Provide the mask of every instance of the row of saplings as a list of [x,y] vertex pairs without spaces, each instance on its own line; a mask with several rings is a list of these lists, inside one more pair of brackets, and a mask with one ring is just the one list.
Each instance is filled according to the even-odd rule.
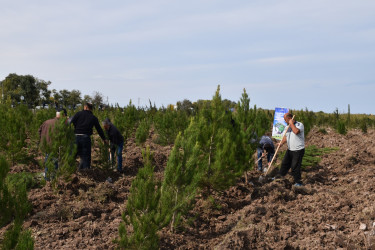
[[[164,175],[164,180],[160,181],[154,178],[154,168],[151,164],[151,154],[148,148],[143,152],[144,164],[133,181],[126,208],[123,214],[124,222],[120,225],[118,243],[120,248],[154,249],[158,247],[159,241],[157,232],[168,225],[173,230],[180,225],[182,220],[191,208],[195,197],[202,191],[208,198],[213,190],[222,190],[234,184],[237,178],[252,167],[249,160],[255,151],[256,145],[249,143],[256,134],[263,134],[270,123],[271,116],[267,113],[250,107],[250,100],[245,90],[237,105],[236,112],[232,113],[223,106],[219,86],[209,106],[201,109],[190,121],[185,129],[176,136],[173,149],[168,160]],[[33,240],[30,230],[23,230],[22,225],[25,217],[30,211],[31,207],[27,199],[26,186],[21,182],[11,188],[6,182],[9,170],[9,164],[4,157],[0,157],[0,226],[2,227],[12,222],[2,240],[2,249],[33,249]],[[38,113],[33,117],[28,110],[21,107],[12,109],[4,105],[0,108],[5,109],[0,116],[0,120],[9,125],[0,127],[1,134],[10,138],[1,138],[9,143],[1,145],[1,150],[13,166],[22,151],[25,147],[27,129],[36,130],[33,121],[48,119],[54,113],[50,111]],[[42,152],[50,152],[47,162],[48,172],[54,175],[51,182],[54,186],[60,177],[69,177],[76,170],[75,161],[74,129],[61,121],[54,130],[52,144],[46,148],[42,148]],[[54,162],[57,158],[59,165],[58,171],[54,166]],[[31,133],[29,137],[33,141],[35,136]],[[173,131],[167,131],[163,134],[174,133]],[[131,126],[122,130],[132,130]],[[13,127],[14,131],[4,131]],[[24,112],[25,116],[18,113]],[[121,118],[127,119],[126,115]]]
[[243,173],[251,168],[250,158],[255,151],[256,146],[248,142],[256,135],[264,133],[263,128],[267,128],[269,124],[269,117],[265,117],[263,112],[258,112],[254,109],[250,109],[249,105],[250,101],[245,90],[234,114],[227,112],[223,106],[218,88],[209,108],[201,110],[191,121],[186,130],[178,134],[168,160],[163,181],[158,181],[154,176],[154,168],[151,163],[151,154],[148,148],[143,151],[144,167],[140,169],[132,184],[125,211],[122,216],[124,221],[120,226],[117,242],[121,248],[129,249],[157,249],[159,245],[158,231],[168,225],[172,231],[181,224],[183,218],[186,217],[193,204],[195,198],[198,193],[204,193],[203,197],[209,197],[213,190],[223,190],[234,184]]

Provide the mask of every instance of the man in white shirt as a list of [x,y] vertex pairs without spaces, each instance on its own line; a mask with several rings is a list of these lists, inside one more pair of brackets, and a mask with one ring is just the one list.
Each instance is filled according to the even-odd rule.
[[284,176],[288,173],[289,169],[291,169],[295,184],[295,186],[302,186],[301,175],[301,165],[303,157],[305,152],[304,131],[304,125],[300,122],[294,120],[292,114],[287,113],[283,116],[285,121],[289,126],[288,130],[280,143],[281,145],[287,142],[288,148],[283,159],[282,164],[280,170],[280,175]]

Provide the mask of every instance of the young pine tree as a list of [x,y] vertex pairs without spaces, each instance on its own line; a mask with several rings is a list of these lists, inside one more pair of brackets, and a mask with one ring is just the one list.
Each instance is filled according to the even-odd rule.
[[[48,154],[48,158],[46,162],[47,171],[47,175],[46,177],[52,180],[52,184],[55,185],[57,180],[61,177],[67,181],[70,177],[76,170],[75,157],[76,159],[76,148],[74,130],[72,126],[67,124],[66,120],[62,118],[57,120],[54,128],[50,130],[51,143],[47,143],[44,141],[41,142],[41,150],[43,153]],[[56,162],[58,167],[56,170]]]
[[161,201],[161,206],[169,211],[170,213],[168,218],[172,218],[170,224],[172,232],[176,226],[179,226],[181,219],[190,209],[198,189],[198,162],[200,151],[199,147],[195,140],[192,140],[192,137],[184,139],[180,132],[175,141],[175,143],[168,160],[164,175],[164,179],[162,184]]
[[0,157],[0,227],[8,223],[14,218],[13,225],[5,232],[3,241],[0,244],[2,249],[33,249],[33,240],[31,236],[31,232],[28,230],[23,230],[22,226],[24,219],[31,209],[31,207],[28,201],[27,196],[26,187],[25,183],[18,183],[11,193],[5,180],[9,170],[9,165],[4,157]]
[[164,110],[160,110],[155,114],[154,119],[154,124],[156,131],[158,135],[158,142],[162,145],[168,145],[172,144],[175,140],[178,133],[184,131],[188,125],[188,117],[186,112],[182,111],[176,111],[173,109],[168,109]]
[[31,112],[25,107],[23,105],[19,105],[15,107],[11,107],[10,104],[1,104],[0,107],[0,149],[7,157],[10,161],[12,167],[18,162],[24,159],[26,154],[25,150],[26,146],[27,133],[26,129],[29,123],[30,115]]
[[146,118],[144,118],[140,123],[136,131],[135,138],[136,136],[136,141],[137,145],[139,145],[143,144],[146,140],[149,134],[150,127],[150,123],[148,119]]
[[[165,210],[162,214],[159,206],[160,194],[160,184],[154,179],[154,167],[151,163],[151,155],[148,146],[144,152],[143,150],[144,167],[140,169],[135,179],[133,180],[126,208],[122,216],[124,222],[120,223],[118,244],[121,249],[159,249],[159,238],[157,234],[158,230],[165,225]],[[131,225],[134,232],[128,232],[126,228]]]
[[[201,109],[196,117],[192,119],[190,124],[184,133],[184,140],[195,142],[185,146],[188,147],[198,147],[193,151],[192,149],[182,148],[183,152],[187,152],[187,161],[196,161],[196,173],[199,180],[199,187],[203,188],[206,194],[210,194],[212,190],[222,190],[234,184],[237,177],[241,175],[243,170],[243,166],[246,162],[244,157],[245,151],[242,144],[240,143],[241,137],[239,134],[240,126],[233,121],[231,112],[225,109],[221,99],[220,90],[220,85],[210,103],[210,107]],[[194,156],[198,159],[193,159]]]

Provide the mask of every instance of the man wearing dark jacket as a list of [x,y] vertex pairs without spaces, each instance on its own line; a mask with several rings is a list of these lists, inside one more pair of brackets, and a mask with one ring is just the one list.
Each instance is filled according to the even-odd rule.
[[[257,150],[258,164],[258,169],[259,171],[263,171],[261,158],[265,156],[267,157],[268,164],[269,163],[270,163],[274,155],[275,151],[273,142],[271,138],[265,135],[263,136],[262,136],[259,142]],[[267,171],[267,168],[265,168],[264,171]]]
[[122,171],[122,154],[124,142],[124,138],[121,134],[119,130],[112,124],[109,118],[108,118],[103,121],[103,126],[107,133],[111,145],[111,149],[112,163],[113,161],[115,152],[116,152],[117,158],[117,171],[121,173]]
[[74,132],[76,136],[77,153],[80,157],[80,162],[79,169],[89,169],[91,164],[91,140],[90,136],[94,133],[93,132],[94,125],[99,135],[107,145],[107,141],[103,131],[100,125],[97,117],[93,115],[92,111],[93,105],[90,103],[86,103],[84,106],[84,110],[79,112],[74,115],[70,121],[75,127]]

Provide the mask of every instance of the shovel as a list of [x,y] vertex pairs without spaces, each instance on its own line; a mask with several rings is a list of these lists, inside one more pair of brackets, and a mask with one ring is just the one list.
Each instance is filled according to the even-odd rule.
[[[274,160],[281,145],[280,143],[279,144],[276,151],[275,152],[275,153],[270,163],[266,173],[265,174],[266,177],[271,168],[272,164]],[[285,129],[283,133],[281,141],[279,142],[281,142],[289,128],[290,125],[288,125]],[[293,114],[292,120],[293,120],[295,116]]]

